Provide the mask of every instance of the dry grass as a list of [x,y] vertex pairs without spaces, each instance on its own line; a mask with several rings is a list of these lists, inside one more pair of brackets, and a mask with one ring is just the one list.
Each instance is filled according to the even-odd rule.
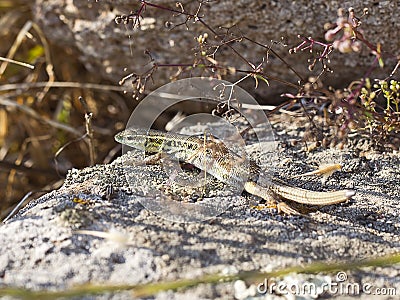
[[[117,147],[112,138],[115,131],[123,128],[132,107],[117,91],[121,91],[120,87],[104,82],[93,73],[88,73],[74,55],[72,48],[49,44],[41,29],[32,19],[30,8],[31,0],[0,0],[0,107],[0,200],[0,218],[4,217],[12,205],[30,191],[52,188],[52,184],[64,176],[68,169],[83,167],[90,164],[108,162]],[[202,53],[215,53],[214,44],[206,45],[202,39],[193,39],[199,44],[193,49],[200,49],[200,59],[195,61],[200,72],[206,71],[222,78],[231,72],[243,75],[239,82],[244,78],[253,77],[257,85],[257,80],[276,81],[298,89],[298,93],[285,93],[287,101],[269,113],[271,115],[284,106],[290,106],[306,99],[313,110],[317,104],[317,111],[343,111],[328,116],[336,122],[327,125],[335,128],[334,135],[324,138],[328,130],[311,122],[314,129],[321,127],[318,131],[311,133],[326,146],[340,145],[346,142],[347,134],[355,130],[370,137],[378,149],[397,149],[400,142],[398,135],[400,123],[399,114],[398,81],[390,85],[396,87],[395,96],[387,97],[387,108],[374,100],[383,88],[377,90],[369,89],[363,80],[351,88],[333,91],[319,84],[319,80],[314,79],[308,82],[299,75],[302,85],[293,84],[264,72],[262,66],[254,66],[239,53],[200,18],[198,22],[217,37],[216,42],[229,48],[252,68],[247,70],[236,69],[227,62],[217,63],[210,54],[206,57]],[[312,52],[310,70],[320,61],[323,69],[316,78],[320,78],[328,69],[326,62],[334,44],[318,42],[311,38],[303,38],[299,45],[291,49],[295,52],[312,50],[315,45],[322,46],[322,54],[317,49]],[[353,11],[349,11],[349,20],[342,24],[350,26],[352,34],[343,40],[340,34],[335,41],[344,43],[354,36],[368,47],[375,56],[374,65],[383,62],[382,52],[375,45],[365,39],[358,28],[360,24]],[[193,63],[171,65],[158,63],[143,74],[132,73],[132,82],[142,93],[154,70],[163,67],[176,67],[194,74]],[[285,67],[297,73],[271,48],[240,35],[237,40],[260,46],[280,59]],[[139,6],[181,13],[146,1],[138,1]],[[137,23],[141,16],[136,13],[123,17]],[[186,20],[182,25],[197,17],[185,11]],[[34,66],[34,70],[21,64],[25,62]],[[301,109],[307,111],[307,104],[301,103]],[[389,79],[399,67],[399,61]],[[146,9],[138,9],[143,13]]]
[[[14,205],[28,192],[50,188],[63,177],[69,168],[88,166],[94,153],[94,163],[103,163],[110,159],[116,146],[112,137],[115,131],[121,128],[128,117],[129,110],[121,94],[116,91],[121,89],[104,82],[85,71],[84,67],[72,54],[71,49],[49,44],[42,31],[32,19],[30,8],[31,1],[23,0],[0,0],[0,58],[0,132],[0,204],[0,218],[3,219]],[[92,125],[93,133],[93,141],[86,136],[85,115],[88,111],[93,113]],[[34,69],[11,62],[10,60],[31,64]],[[87,107],[78,98],[83,97]],[[63,149],[58,153],[55,163],[55,155],[59,149]]]

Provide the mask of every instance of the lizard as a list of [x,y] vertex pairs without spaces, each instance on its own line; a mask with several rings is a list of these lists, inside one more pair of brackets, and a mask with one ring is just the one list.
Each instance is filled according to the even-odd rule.
[[355,190],[342,190],[327,192],[312,191],[293,186],[282,180],[275,177],[269,178],[265,188],[257,184],[257,175],[258,177],[262,169],[251,159],[247,165],[243,163],[243,158],[231,151],[222,142],[206,141],[201,138],[176,133],[166,132],[150,129],[132,128],[128,128],[115,135],[115,140],[120,143],[146,152],[151,153],[166,155],[178,160],[189,163],[211,175],[224,183],[232,186],[236,186],[243,183],[243,187],[246,192],[264,199],[269,205],[277,208],[279,212],[296,215],[300,214],[297,210],[289,205],[285,200],[289,200],[301,204],[320,206],[324,206],[331,205],[347,201],[355,194]]

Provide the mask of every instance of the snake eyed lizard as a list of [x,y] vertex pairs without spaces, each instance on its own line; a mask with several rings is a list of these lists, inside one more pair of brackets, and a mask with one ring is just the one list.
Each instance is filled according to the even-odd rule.
[[270,178],[267,183],[267,187],[263,187],[257,184],[256,180],[262,169],[255,162],[251,161],[247,164],[243,163],[243,158],[231,151],[222,142],[208,141],[197,137],[174,133],[168,133],[155,130],[129,128],[115,135],[115,140],[120,143],[149,153],[164,154],[178,160],[189,163],[211,175],[224,183],[235,187],[242,184],[244,190],[267,201],[269,205],[277,206],[278,210],[288,214],[301,214],[288,204],[278,199],[294,201],[301,204],[323,206],[335,204],[343,202],[352,197],[356,193],[352,190],[341,190],[329,192],[324,192],[312,191],[292,186],[285,182],[275,177]]

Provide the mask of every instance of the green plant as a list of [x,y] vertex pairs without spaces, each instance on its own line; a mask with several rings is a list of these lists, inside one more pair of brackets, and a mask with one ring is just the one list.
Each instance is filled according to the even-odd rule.
[[371,80],[367,78],[364,85],[361,90],[360,100],[365,110],[363,115],[365,127],[359,130],[366,130],[375,138],[379,137],[380,140],[385,141],[391,140],[394,148],[398,142],[400,131],[400,112],[399,108],[400,98],[400,83],[396,80],[378,80],[373,84],[371,84]]
[[[299,36],[301,43],[289,49],[292,54],[306,51],[311,53],[308,69],[314,72],[318,63],[321,67],[318,74],[307,80],[280,56],[278,52],[274,50],[275,44],[268,46],[261,41],[255,41],[242,34],[236,26],[230,28],[218,29],[212,28],[201,13],[202,5],[213,5],[212,1],[200,1],[193,13],[181,3],[175,8],[158,5],[150,1],[138,1],[139,8],[128,15],[117,16],[116,23],[130,24],[134,27],[140,27],[141,20],[145,15],[147,9],[156,9],[171,12],[171,20],[167,22],[170,29],[185,25],[187,29],[198,24],[204,28],[205,33],[194,38],[198,45],[194,45],[193,63],[167,64],[158,62],[149,54],[152,66],[146,72],[139,74],[134,72],[122,79],[121,83],[131,79],[134,91],[134,98],[139,99],[141,94],[146,90],[146,86],[153,74],[160,68],[170,68],[178,70],[173,78],[198,75],[225,78],[233,75],[240,76],[234,85],[249,77],[254,78],[257,89],[259,78],[268,85],[270,81],[275,81],[297,90],[297,93],[284,93],[282,97],[286,98],[270,115],[285,107],[297,107],[307,115],[312,123],[313,135],[320,140],[326,140],[322,145],[345,144],[349,132],[357,131],[363,135],[367,127],[375,146],[382,150],[390,148],[399,148],[399,142],[391,137],[399,130],[396,99],[392,99],[394,94],[386,94],[389,98],[387,108],[394,106],[394,110],[387,110],[372,111],[366,106],[362,104],[363,99],[361,91],[365,89],[366,81],[376,67],[383,67],[386,58],[395,58],[395,55],[383,51],[380,43],[372,43],[364,36],[361,19],[368,14],[368,9],[363,9],[362,16],[358,17],[353,7],[346,12],[342,9],[338,9],[338,15],[335,22],[326,24],[325,41],[320,41],[310,37]],[[370,68],[366,74],[360,74],[361,80],[350,84],[348,88],[333,90],[323,85],[324,74],[334,72],[330,67],[332,51],[338,51],[344,54],[351,52],[360,52],[362,46],[366,46],[374,57]],[[248,60],[237,50],[235,45],[241,43],[249,43],[250,47],[263,47],[267,53],[276,56],[288,70],[292,71],[298,78],[297,84],[286,81],[272,75],[268,70],[268,60],[263,57],[257,65]],[[229,61],[218,61],[217,54],[223,47],[231,52],[250,68],[246,69],[237,68]],[[330,115],[331,132],[322,128],[317,119],[321,111]],[[399,62],[389,77],[393,76],[397,69]],[[314,110],[315,105],[320,106],[318,110]],[[381,86],[382,93],[385,93],[385,88]]]

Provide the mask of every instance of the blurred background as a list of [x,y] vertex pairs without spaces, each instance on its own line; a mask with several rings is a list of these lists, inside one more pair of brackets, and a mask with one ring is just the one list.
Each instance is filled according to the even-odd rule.
[[[120,86],[96,76],[96,73],[89,73],[69,48],[50,43],[32,17],[32,2],[20,0],[0,1],[0,58],[0,101],[0,215],[2,219],[8,214],[12,206],[20,200],[26,193],[43,190],[49,190],[59,187],[68,169],[85,167],[94,163],[105,163],[111,161],[119,149],[112,138],[116,131],[123,129],[131,110]],[[93,113],[90,126],[93,131],[92,140],[86,134],[85,113]],[[6,58],[30,64],[34,69],[6,61]],[[94,149],[94,158],[90,153],[91,143]],[[85,101],[79,101],[80,96]]]
[[[2,220],[26,194],[58,188],[69,169],[111,162],[121,148],[113,139],[115,133],[123,129],[136,104],[147,92],[176,79],[202,75],[236,81],[262,104],[280,105],[301,91],[300,99],[310,91],[307,102],[309,110],[316,109],[314,115],[328,112],[326,108],[332,103],[339,106],[352,90],[348,87],[360,85],[360,80],[370,69],[375,56],[367,47],[346,54],[334,51],[321,61],[321,52],[329,48],[325,42],[324,34],[328,29],[332,30],[347,18],[347,13],[352,5],[359,18],[350,21],[361,21],[359,30],[372,44],[397,54],[400,19],[392,17],[399,9],[397,1],[356,0],[344,3],[342,11],[335,1],[265,1],[243,0],[199,1],[185,0],[177,3],[165,0],[143,1],[115,0],[0,0],[0,216]],[[392,140],[394,126],[399,127],[398,115],[391,112],[394,125],[385,128],[388,117],[378,113],[370,128],[378,128],[378,138],[383,131]],[[389,54],[384,68],[374,68],[371,78],[386,78],[398,61],[398,57]],[[372,118],[375,107],[366,108],[357,102],[350,108],[356,112],[361,111],[358,124],[363,124],[365,116]],[[328,119],[347,132],[356,122],[348,122],[341,126],[344,119],[338,114],[331,114]],[[268,83],[261,79],[257,86],[253,76],[246,76],[256,69],[268,77]],[[173,108],[159,125],[161,129],[181,108]],[[321,44],[313,44],[313,52],[303,38],[310,36]],[[200,14],[206,24],[194,19],[181,11]],[[195,107],[191,104],[184,111],[199,112],[209,108]],[[343,42],[350,42],[340,32],[336,38]],[[365,91],[366,99],[376,92]],[[398,98],[394,98],[395,103],[398,111]],[[289,52],[298,46],[299,51]],[[279,97],[286,92],[288,97]],[[133,13],[140,11],[139,17]]]

